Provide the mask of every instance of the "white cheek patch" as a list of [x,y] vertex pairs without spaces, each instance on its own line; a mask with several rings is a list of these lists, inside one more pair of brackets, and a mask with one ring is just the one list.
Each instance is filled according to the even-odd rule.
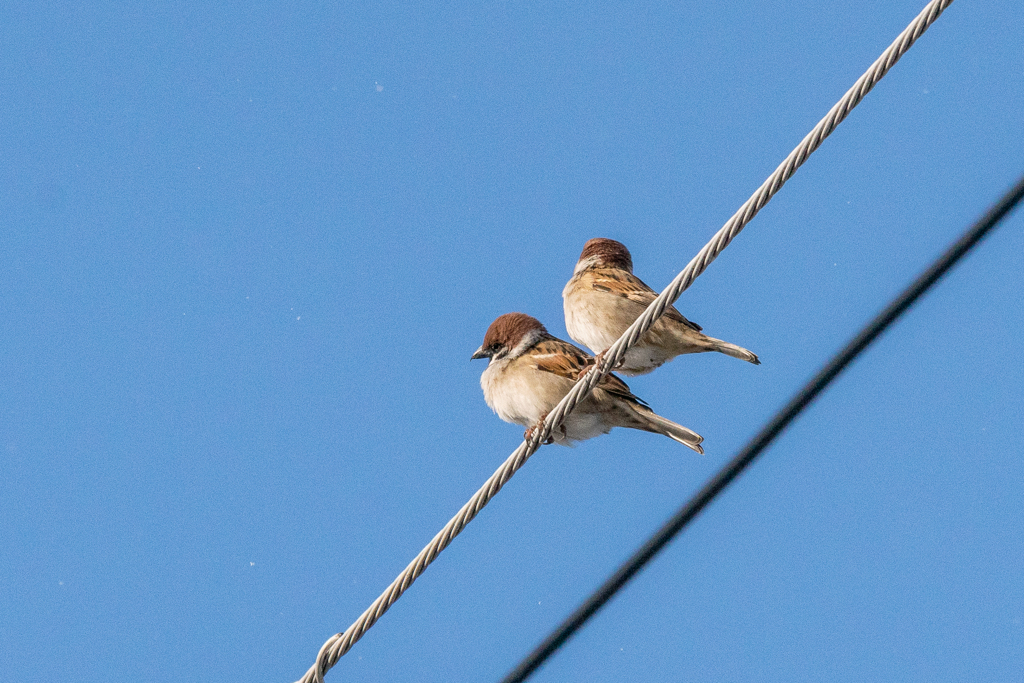
[[574,268],[573,274],[574,276],[598,263],[598,256],[591,256],[587,258],[579,261]]
[[533,330],[525,335],[521,340],[511,351],[507,356],[511,360],[518,358],[528,351],[544,334],[542,330]]

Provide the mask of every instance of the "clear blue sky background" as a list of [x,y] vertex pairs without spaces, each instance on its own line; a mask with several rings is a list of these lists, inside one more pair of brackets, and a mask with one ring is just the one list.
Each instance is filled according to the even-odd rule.
[[[496,315],[521,309],[565,337],[560,293],[586,238],[612,236],[632,248],[638,275],[664,287],[925,4],[922,0],[699,3],[394,2],[388,4],[9,2],[0,11],[0,673],[9,681],[294,681],[309,667],[325,638],[351,624],[518,444],[523,429],[500,422],[484,404],[471,354]],[[1024,672],[1024,268],[1024,212],[1019,212],[846,374],[768,453],[535,678],[539,681],[1011,681]],[[722,465],[844,342],[1024,172],[1024,3],[957,1],[677,305],[710,333],[758,352],[760,368],[717,354],[685,357],[629,384],[657,410],[705,436],[704,458],[659,436],[621,430],[571,449],[545,446],[332,673],[327,681],[496,681]]]

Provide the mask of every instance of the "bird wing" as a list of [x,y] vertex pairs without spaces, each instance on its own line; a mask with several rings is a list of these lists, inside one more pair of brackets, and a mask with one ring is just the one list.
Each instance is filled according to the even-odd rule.
[[[658,294],[636,276],[626,270],[614,268],[595,268],[587,271],[590,287],[595,290],[613,294],[625,298],[646,308],[655,300]],[[701,326],[687,319],[673,306],[669,306],[662,316],[683,324],[697,331],[701,331]]]
[[542,371],[551,373],[575,382],[583,371],[592,361],[591,357],[576,346],[555,338],[550,338],[538,342],[530,351],[531,359],[536,368]]
[[[556,338],[551,338],[540,342],[531,349],[531,357],[536,368],[542,371],[549,372],[565,378],[575,383],[586,369],[593,366],[593,358],[588,354],[574,345]],[[598,383],[595,389],[601,389],[616,397],[646,406],[645,402],[632,394],[627,384],[615,374],[607,373]]]

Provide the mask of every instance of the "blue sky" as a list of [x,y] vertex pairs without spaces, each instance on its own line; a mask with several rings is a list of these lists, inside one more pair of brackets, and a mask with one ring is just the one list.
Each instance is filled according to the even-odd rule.
[[[502,423],[484,404],[474,352],[493,317],[519,309],[565,338],[560,292],[586,239],[604,235],[628,244],[640,277],[663,288],[925,4],[922,0],[881,2],[591,3],[464,2],[327,7],[310,3],[13,3],[0,10],[0,350],[0,669],[8,680],[293,681],[309,667],[325,638],[351,624],[520,442],[522,428]],[[1024,666],[1024,363],[1024,213],[1018,212],[862,358],[717,502],[534,678],[538,681],[1014,680]],[[1024,172],[1024,9],[1018,1],[958,2],[944,15],[677,304],[709,333],[757,352],[758,368],[718,354],[683,357],[629,385],[658,411],[704,435],[705,457],[659,436],[620,430],[572,449],[545,446],[330,674],[327,681],[498,680],[751,436],[849,338]]]

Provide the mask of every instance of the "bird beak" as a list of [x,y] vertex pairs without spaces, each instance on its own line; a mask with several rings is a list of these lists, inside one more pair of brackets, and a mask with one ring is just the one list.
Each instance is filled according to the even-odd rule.
[[482,345],[481,347],[477,349],[471,357],[471,360],[474,360],[484,358],[490,358],[492,355],[492,353],[485,349]]

